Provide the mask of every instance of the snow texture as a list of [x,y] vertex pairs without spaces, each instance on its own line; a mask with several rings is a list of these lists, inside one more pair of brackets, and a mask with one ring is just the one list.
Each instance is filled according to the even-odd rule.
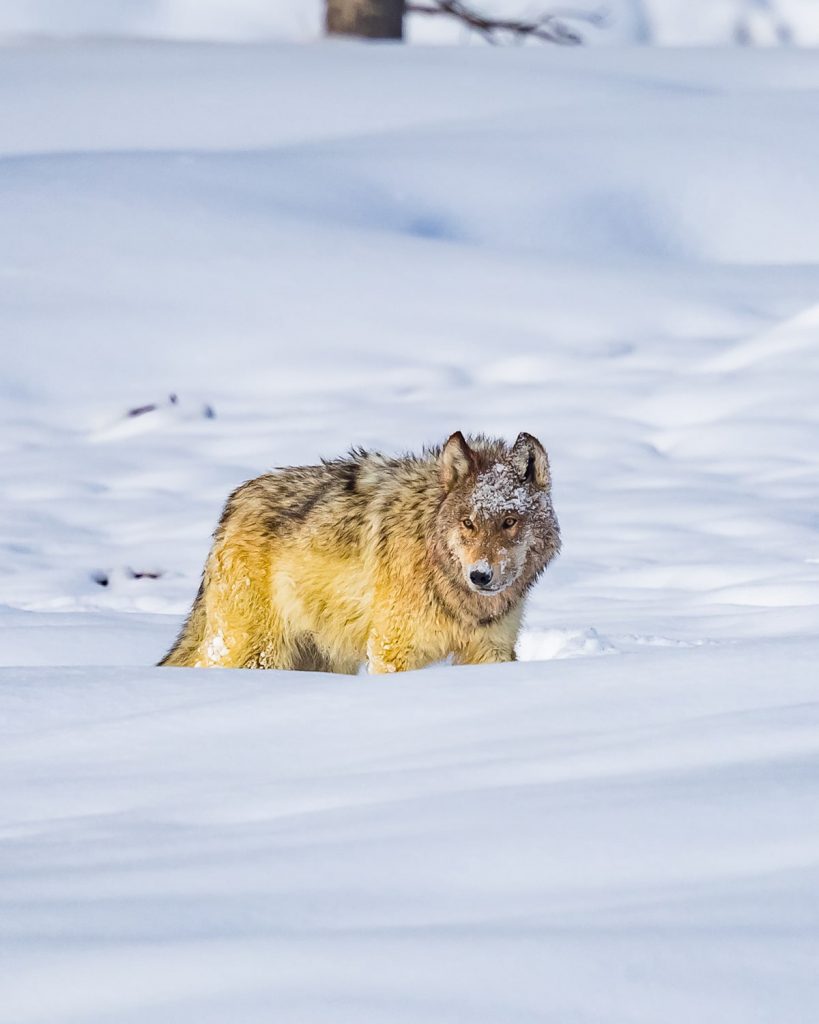
[[475,518],[494,518],[505,512],[513,512],[524,513],[531,510],[540,503],[540,495],[535,491],[522,484],[512,468],[501,463],[497,463],[488,470],[477,477],[470,499],[473,504]]
[[[800,49],[699,51],[199,45],[51,40],[0,49],[0,522],[0,1020],[5,1024],[270,1024],[544,1024],[812,1024],[818,1018],[819,878],[819,388],[819,63]],[[534,590],[516,665],[441,667],[383,678],[153,668],[188,610],[220,508],[231,488],[268,468],[342,454],[352,443],[395,453],[442,441],[454,431],[537,435],[548,449],[564,551]]]

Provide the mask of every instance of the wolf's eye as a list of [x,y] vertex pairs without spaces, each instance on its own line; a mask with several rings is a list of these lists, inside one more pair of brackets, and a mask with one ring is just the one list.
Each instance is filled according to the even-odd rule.
[[508,516],[503,520],[502,525],[504,529],[510,529],[514,527],[517,523],[517,519],[512,516]]
[[462,525],[468,530],[474,530],[474,525],[473,521],[469,518],[464,518],[462,521]]

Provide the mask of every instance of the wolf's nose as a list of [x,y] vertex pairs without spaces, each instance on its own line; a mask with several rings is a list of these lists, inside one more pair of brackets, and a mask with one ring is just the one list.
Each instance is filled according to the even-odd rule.
[[470,574],[470,580],[475,586],[484,587],[488,585],[492,578],[492,571],[473,570]]

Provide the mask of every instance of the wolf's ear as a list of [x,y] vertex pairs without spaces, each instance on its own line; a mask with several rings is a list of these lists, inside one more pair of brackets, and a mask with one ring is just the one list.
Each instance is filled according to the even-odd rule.
[[441,482],[445,490],[449,492],[473,472],[476,466],[475,456],[461,432],[457,430],[446,442],[442,450],[440,467]]
[[546,452],[539,440],[529,433],[522,432],[518,436],[512,448],[511,455],[512,466],[522,480],[526,482],[531,481],[535,486],[545,489],[550,486],[550,474],[548,457]]

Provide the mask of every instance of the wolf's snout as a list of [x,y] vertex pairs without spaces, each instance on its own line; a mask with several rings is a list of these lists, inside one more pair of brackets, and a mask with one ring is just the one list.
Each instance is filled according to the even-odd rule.
[[487,571],[476,569],[470,572],[470,580],[476,587],[485,587],[492,581],[492,573],[491,569]]

